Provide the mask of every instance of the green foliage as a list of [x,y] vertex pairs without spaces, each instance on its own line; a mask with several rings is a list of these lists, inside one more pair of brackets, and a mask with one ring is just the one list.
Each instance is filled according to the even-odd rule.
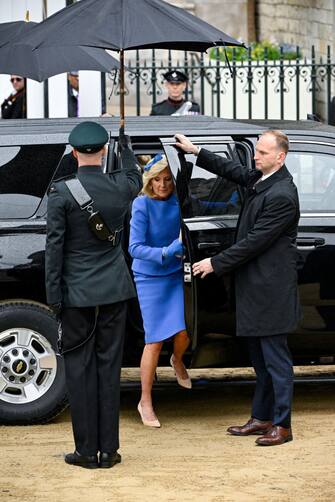
[[[250,49],[251,59],[252,61],[263,60],[277,60],[281,58],[288,60],[297,59],[297,54],[296,47],[288,44],[284,44],[280,46],[276,44],[266,41],[262,42],[254,42],[249,45]],[[249,55],[249,50],[239,47],[232,48],[227,46],[226,51],[229,61],[248,61]],[[212,48],[210,51],[210,58],[216,60],[219,58],[219,60],[225,62],[224,47]],[[299,60],[302,56],[301,52],[299,52],[298,58]]]

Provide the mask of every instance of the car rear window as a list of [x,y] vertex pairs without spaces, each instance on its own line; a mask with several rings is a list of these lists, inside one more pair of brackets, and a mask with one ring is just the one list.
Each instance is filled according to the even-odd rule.
[[0,147],[0,219],[23,218],[27,218],[34,215],[47,189],[65,149],[65,145],[60,144],[44,145],[31,145]]

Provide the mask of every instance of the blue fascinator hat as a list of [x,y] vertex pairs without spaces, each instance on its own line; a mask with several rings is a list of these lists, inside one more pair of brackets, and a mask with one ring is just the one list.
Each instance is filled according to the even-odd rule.
[[163,154],[158,154],[146,164],[143,169],[145,171],[143,172],[148,172],[155,164],[164,158]]

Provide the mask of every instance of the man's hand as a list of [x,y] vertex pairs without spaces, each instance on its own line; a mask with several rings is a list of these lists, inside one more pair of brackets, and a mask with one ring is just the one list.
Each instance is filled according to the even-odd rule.
[[124,133],[124,129],[120,129],[119,133],[118,144],[119,150],[122,151],[127,148],[131,150],[132,150],[131,140],[129,135],[125,135]]
[[195,145],[185,136],[181,134],[177,134],[175,135],[176,141],[175,146],[179,148],[185,152],[186,153],[191,153],[197,156],[199,152],[199,148]]
[[214,272],[214,270],[211,263],[211,259],[207,258],[199,262],[194,263],[192,267],[193,273],[195,276],[201,274],[201,279],[202,279],[208,274]]

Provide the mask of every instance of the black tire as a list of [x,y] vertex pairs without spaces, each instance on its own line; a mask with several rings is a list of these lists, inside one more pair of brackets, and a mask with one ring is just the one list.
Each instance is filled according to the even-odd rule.
[[[65,409],[67,405],[64,364],[62,358],[57,353],[58,326],[54,316],[48,308],[41,304],[22,300],[0,303],[0,347],[3,351],[0,362],[2,372],[1,377],[8,376],[15,366],[12,362],[7,364],[6,374],[3,370],[5,363],[3,359],[8,347],[8,339],[7,330],[13,330],[14,337],[8,338],[16,343],[15,329],[21,329],[20,333],[24,333],[26,329],[34,333],[34,341],[31,345],[31,351],[36,347],[40,352],[44,345],[48,350],[47,354],[53,365],[50,370],[40,370],[40,374],[44,373],[48,385],[44,385],[31,399],[26,396],[26,392],[22,390],[22,397],[12,396],[8,390],[10,385],[0,392],[0,424],[24,425],[49,422]],[[11,356],[13,352],[12,345],[9,345],[10,349],[7,353]],[[27,379],[37,378],[38,371],[37,369],[34,377],[27,377]],[[34,361],[29,354],[27,358],[30,362]],[[37,356],[35,360],[36,368],[39,360]],[[20,347],[18,343],[19,350],[24,350]],[[17,383],[18,389],[21,384]]]

